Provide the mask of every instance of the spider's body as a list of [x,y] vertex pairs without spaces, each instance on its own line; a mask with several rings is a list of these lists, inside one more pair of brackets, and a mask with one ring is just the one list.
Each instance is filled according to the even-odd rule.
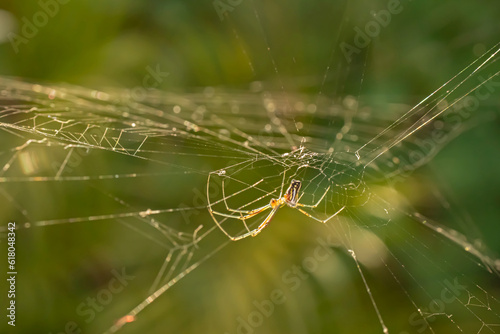
[[[320,219],[313,216],[300,208],[307,208],[314,209],[323,201],[330,188],[329,186],[319,200],[314,205],[303,204],[299,203],[301,196],[299,195],[302,184],[300,180],[292,180],[289,186],[283,196],[283,184],[282,186],[279,199],[271,199],[270,203],[262,207],[252,210],[248,210],[234,209],[230,208],[225,200],[224,201],[226,208],[230,213],[224,213],[213,210],[211,205],[209,204],[208,208],[211,215],[214,220],[219,227],[231,240],[236,241],[251,236],[255,236],[261,232],[269,223],[274,216],[278,209],[285,205],[287,205],[298,210],[305,215],[313,219],[322,223],[325,223],[343,210],[345,206],[326,219]],[[245,226],[247,233],[234,237],[227,233],[222,227],[219,222],[215,217],[215,215],[225,217],[225,219],[237,219],[242,221]],[[258,227],[252,230],[249,229],[246,224],[246,220],[251,218],[269,209],[271,209],[271,211]],[[222,182],[222,189],[224,198],[226,198],[224,187],[224,179]],[[207,197],[209,193],[209,189],[207,184]],[[259,180],[255,185],[261,182]]]

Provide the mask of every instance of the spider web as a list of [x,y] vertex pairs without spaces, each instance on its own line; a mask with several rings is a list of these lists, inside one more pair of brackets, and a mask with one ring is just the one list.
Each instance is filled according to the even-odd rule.
[[[53,302],[69,307],[62,319],[80,319],[76,322],[90,332],[161,331],[160,327],[201,331],[211,320],[212,331],[241,331],[243,327],[254,329],[257,310],[269,323],[273,317],[287,319],[288,326],[300,332],[321,332],[317,326],[332,317],[339,332],[496,333],[500,322],[498,279],[499,262],[472,230],[470,221],[458,226],[424,216],[407,203],[396,185],[410,179],[411,173],[434,157],[448,142],[471,127],[495,117],[487,113],[455,123],[466,98],[499,76],[497,44],[415,106],[397,105],[365,105],[358,97],[348,96],[341,99],[269,89],[257,82],[248,91],[208,88],[189,93],[151,92],[140,103],[120,90],[106,92],[67,85],[35,84],[12,78],[0,77],[0,191],[4,198],[3,221],[15,220],[19,226],[20,264],[33,255],[52,273],[36,281],[40,288],[20,277],[20,285],[30,287],[36,300],[46,300],[46,292],[53,293],[63,274],[86,277],[73,267],[57,268],[54,258],[69,267],[77,256],[70,249],[80,233],[89,233],[88,240],[95,239],[83,257],[95,257],[93,247],[102,247],[114,260],[98,262],[106,273],[112,268],[126,268],[135,278],[88,323],[76,309],[89,296],[97,296],[110,279],[94,278],[94,285],[83,295],[64,285],[70,296]],[[293,179],[302,181],[298,202],[311,207],[300,208],[313,218],[284,206],[260,236],[231,243],[227,236],[238,236],[258,226],[270,212],[269,208],[242,221],[246,211],[266,206],[271,199],[281,198]],[[272,299],[264,288],[272,284],[287,297],[284,303],[275,302],[269,316],[260,306]],[[430,184],[435,201],[449,211],[452,203]],[[359,324],[342,320],[341,307],[356,313]],[[433,141],[432,149],[423,149],[437,128],[446,140]],[[48,311],[48,331],[64,327],[64,322],[53,321]],[[215,292],[190,288],[208,282]],[[23,270],[36,276],[37,266],[23,266]],[[197,316],[200,324],[185,325]],[[233,309],[227,305],[235,300],[239,302]],[[46,251],[35,255],[41,244]],[[164,316],[175,311],[180,317]],[[213,308],[213,314],[199,316]]]

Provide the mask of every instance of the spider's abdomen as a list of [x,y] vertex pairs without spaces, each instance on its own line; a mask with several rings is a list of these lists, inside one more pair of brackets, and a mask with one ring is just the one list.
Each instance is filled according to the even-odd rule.
[[292,181],[284,196],[285,201],[287,205],[291,207],[295,207],[297,206],[298,196],[299,191],[301,187],[301,182],[297,180],[292,180]]

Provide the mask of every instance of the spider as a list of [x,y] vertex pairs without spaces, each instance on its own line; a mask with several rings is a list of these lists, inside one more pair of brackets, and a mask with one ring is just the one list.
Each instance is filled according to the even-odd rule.
[[[290,207],[295,208],[305,215],[313,219],[322,223],[325,223],[342,211],[346,207],[344,206],[331,216],[324,220],[314,217],[299,207],[316,208],[324,198],[331,187],[329,186],[316,204],[312,205],[308,205],[299,203],[301,196],[299,195],[302,184],[302,182],[298,180],[292,180],[284,195],[280,191],[280,197],[277,199],[271,199],[270,203],[257,209],[249,210],[239,210],[229,208],[224,198],[227,211],[239,214],[239,216],[219,212],[212,210],[211,205],[209,205],[209,211],[212,217],[220,229],[233,241],[240,240],[249,236],[255,237],[257,235],[268,225],[276,213],[278,209],[282,207],[286,204]],[[243,221],[248,232],[233,238],[231,235],[224,230],[214,215],[218,215],[228,218],[235,218]],[[247,220],[271,208],[271,211],[258,227],[252,230],[249,230],[245,222]],[[223,187],[223,195],[226,199],[224,192],[224,184]]]

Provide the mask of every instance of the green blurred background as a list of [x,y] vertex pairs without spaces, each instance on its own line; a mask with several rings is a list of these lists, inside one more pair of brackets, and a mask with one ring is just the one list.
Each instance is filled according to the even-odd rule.
[[[268,1],[242,0],[221,21],[212,1],[69,1],[58,5],[54,15],[31,37],[14,48],[8,37],[9,31],[21,35],[25,17],[33,23],[33,16],[43,8],[39,1],[3,1],[0,7],[0,75],[13,76],[36,82],[67,83],[105,90],[110,87],[128,89],[141,86],[149,67],[169,73],[155,88],[162,90],[185,91],[207,86],[248,89],[250,82],[262,81],[271,87],[288,92],[305,92],[339,98],[349,94],[362,97],[366,102],[415,104],[499,41],[500,21],[500,3],[488,1],[402,1],[402,13],[392,17],[391,22],[352,63],[345,62],[338,45],[354,38],[353,29],[372,19],[369,11],[385,9],[389,1]],[[19,284],[18,333],[60,333],[68,321],[77,321],[85,334],[100,332],[144,298],[165,256],[165,250],[139,238],[116,222],[107,224],[65,225],[18,232]],[[140,321],[125,328],[123,332],[234,333],[237,327],[237,316],[249,314],[254,308],[252,301],[266,299],[274,288],[282,288],[281,274],[308,254],[322,230],[304,236],[308,223],[298,222],[293,228],[277,227],[252,240],[231,244],[183,280],[141,315]],[[419,210],[447,221],[470,215],[487,245],[499,253],[500,180],[498,176],[500,138],[499,121],[495,119],[463,134],[439,154],[430,167],[416,172],[413,181],[398,186]],[[326,263],[319,276],[328,278],[331,290],[327,292],[320,278],[306,280],[302,289],[288,297],[287,302],[255,332],[262,333],[381,333],[355,265],[347,257],[339,255]],[[29,198],[38,203],[37,219],[74,217],[112,210],[87,193],[64,193],[68,188],[46,185],[30,188]],[[112,306],[87,325],[75,313],[76,306],[108,283],[112,269],[125,267],[138,277],[125,292],[116,296]],[[385,310],[384,316],[405,328],[409,310],[396,304],[405,297],[401,291],[393,292],[379,280],[373,288]],[[445,209],[428,194],[435,184],[443,185],[461,210]],[[130,161],[94,154],[89,164],[99,163],[99,170],[112,172]],[[481,104],[478,112],[497,112],[500,104],[499,93]],[[45,194],[62,191],[65,202],[51,203]],[[498,293],[498,279],[485,278],[489,291]],[[475,281],[476,272],[465,265],[459,270]],[[190,201],[192,186],[180,190],[178,195]],[[1,215],[2,221],[21,218],[9,210]],[[437,252],[450,262],[453,257],[438,245]],[[294,222],[298,219],[291,213],[283,214],[283,222]],[[134,202],[138,207],[150,205],[137,197]],[[433,238],[422,232],[422,242],[433,242]],[[437,324],[438,332],[444,333],[451,327]],[[122,188],[112,188],[110,192],[120,196]],[[142,166],[131,166],[130,171],[141,171]],[[160,185],[168,187],[170,181],[162,180]],[[170,207],[169,203],[156,206]]]

